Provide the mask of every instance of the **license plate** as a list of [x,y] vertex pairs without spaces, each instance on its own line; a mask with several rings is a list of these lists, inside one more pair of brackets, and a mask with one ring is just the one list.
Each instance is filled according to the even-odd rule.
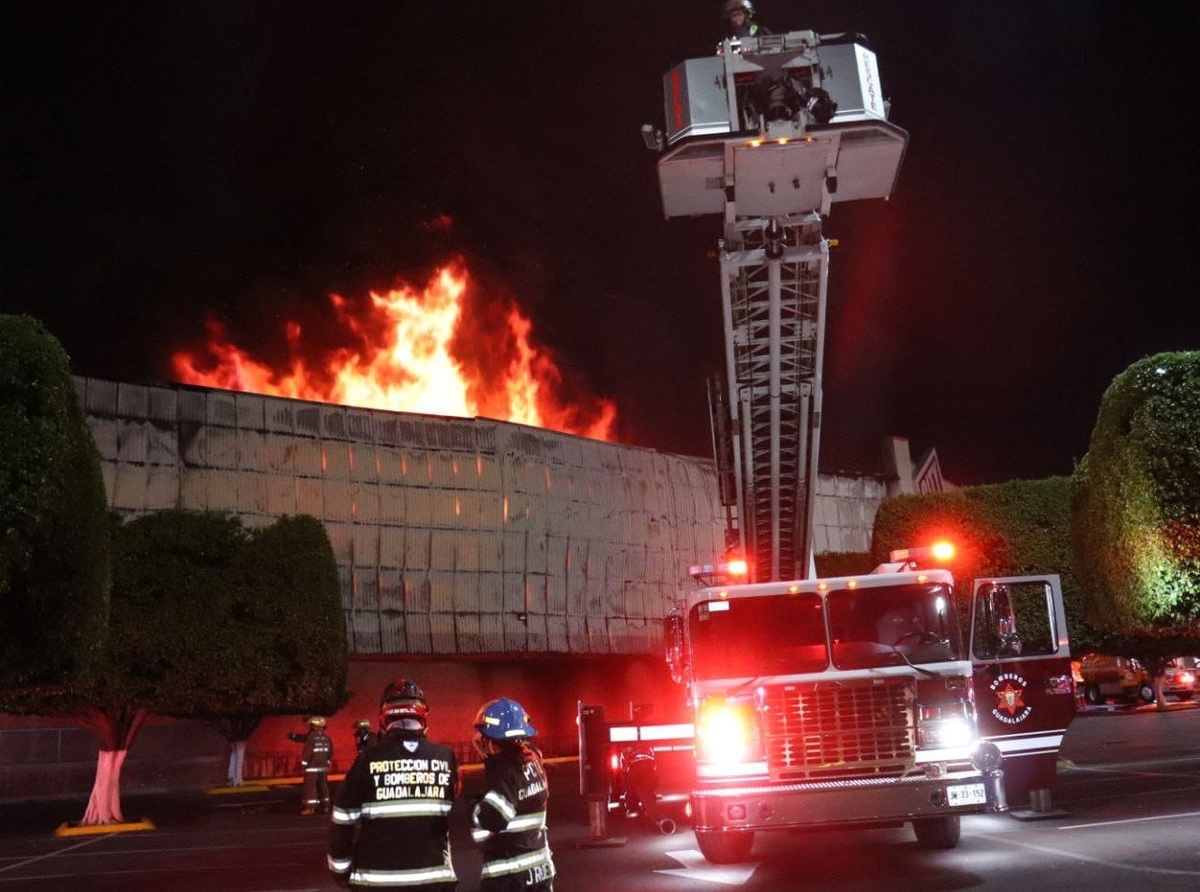
[[947,802],[950,807],[982,804],[986,804],[985,786],[981,783],[974,784],[953,786],[947,788]]

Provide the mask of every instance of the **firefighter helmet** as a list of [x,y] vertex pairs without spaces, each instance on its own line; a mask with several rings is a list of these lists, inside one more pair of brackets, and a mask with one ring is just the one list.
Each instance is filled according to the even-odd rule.
[[428,708],[423,691],[416,683],[406,679],[397,679],[388,685],[381,694],[379,723],[381,730],[386,732],[392,725],[402,722],[411,730],[425,729],[427,725]]
[[486,738],[497,740],[503,740],[536,736],[536,731],[529,723],[529,718],[524,709],[517,701],[504,697],[485,703],[479,710],[473,726]]
[[365,730],[371,728],[371,723],[369,719],[360,719],[355,724],[355,729],[363,729]]
[[315,728],[322,728],[326,726],[326,718],[319,716],[313,716],[308,719],[309,725]]

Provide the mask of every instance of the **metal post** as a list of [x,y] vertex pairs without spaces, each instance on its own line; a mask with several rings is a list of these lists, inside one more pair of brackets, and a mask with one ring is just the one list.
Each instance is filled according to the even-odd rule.
[[1040,813],[1052,811],[1051,798],[1051,791],[1048,787],[1030,790],[1030,805],[1032,811]]
[[1045,788],[1030,789],[1030,796],[1029,809],[1017,809],[1010,811],[1010,815],[1015,819],[1024,821],[1041,820],[1067,815],[1066,811],[1053,807],[1051,800],[1051,788]]
[[604,840],[608,838],[607,821],[607,802],[591,800],[588,802],[589,824],[589,839],[594,840]]

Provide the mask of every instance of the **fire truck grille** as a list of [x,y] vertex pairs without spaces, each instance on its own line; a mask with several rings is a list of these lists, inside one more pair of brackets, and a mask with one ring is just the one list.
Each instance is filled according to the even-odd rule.
[[830,780],[901,775],[915,763],[914,693],[905,679],[896,679],[881,683],[873,682],[776,686],[767,691],[765,718],[767,758],[772,777],[782,780]]

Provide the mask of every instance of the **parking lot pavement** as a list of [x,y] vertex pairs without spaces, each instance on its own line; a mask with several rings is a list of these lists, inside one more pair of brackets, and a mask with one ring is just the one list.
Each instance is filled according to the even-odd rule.
[[[200,789],[135,790],[123,792],[121,799],[123,813],[130,824],[149,821],[157,828],[181,828],[213,820],[220,815],[254,812],[289,815],[298,810],[299,778],[283,778],[258,784],[250,780],[242,792],[228,788]],[[0,837],[52,836],[65,825],[76,824],[86,811],[87,796],[0,801]],[[562,821],[575,822],[581,819],[586,823],[587,807],[578,793],[578,760],[573,758],[547,760],[552,789],[551,810]],[[1168,703],[1167,710],[1157,710],[1155,704],[1110,704],[1083,707],[1076,715],[1076,722],[1108,718],[1119,723],[1122,716],[1142,716],[1159,712],[1184,712],[1200,709],[1200,700]],[[1067,733],[1062,756],[1069,759],[1083,754],[1075,752],[1089,737],[1082,727]],[[482,776],[478,765],[464,766],[465,797],[469,797]],[[1144,736],[1144,727],[1129,726],[1128,732],[1136,737]],[[113,832],[118,828],[107,828],[104,832]]]
[[[251,780],[242,788],[195,788],[136,790],[121,793],[121,808],[127,824],[97,828],[98,832],[132,832],[148,829],[143,825],[148,821],[155,828],[181,828],[212,820],[219,815],[249,811],[285,815],[299,811],[300,778],[276,778],[260,782]],[[0,837],[53,836],[63,828],[70,829],[79,822],[87,808],[88,796],[73,796],[38,799],[0,800]],[[555,813],[587,814],[578,796],[578,759],[571,757],[547,759],[547,771],[553,790],[551,809]],[[470,798],[482,780],[481,765],[463,766],[464,798]],[[341,774],[330,777],[335,795]]]
[[[184,826],[223,804],[253,801],[261,802],[265,806],[285,795],[286,787],[266,788],[257,786],[253,792],[223,796],[212,795],[202,789],[139,790],[123,793],[121,797],[122,812],[129,826],[149,821],[153,826]],[[75,826],[86,812],[88,797],[54,797],[42,799],[0,800],[0,836],[9,837],[36,835],[53,835],[61,828]],[[106,828],[104,832],[118,832],[125,828],[119,826]]]
[[1184,710],[1200,708],[1200,700],[1194,699],[1180,701],[1172,698],[1167,701],[1164,709],[1159,709],[1155,703],[1145,703],[1140,701],[1126,702],[1114,701],[1096,705],[1086,704],[1077,705],[1076,716],[1115,714],[1138,712],[1158,712]]

